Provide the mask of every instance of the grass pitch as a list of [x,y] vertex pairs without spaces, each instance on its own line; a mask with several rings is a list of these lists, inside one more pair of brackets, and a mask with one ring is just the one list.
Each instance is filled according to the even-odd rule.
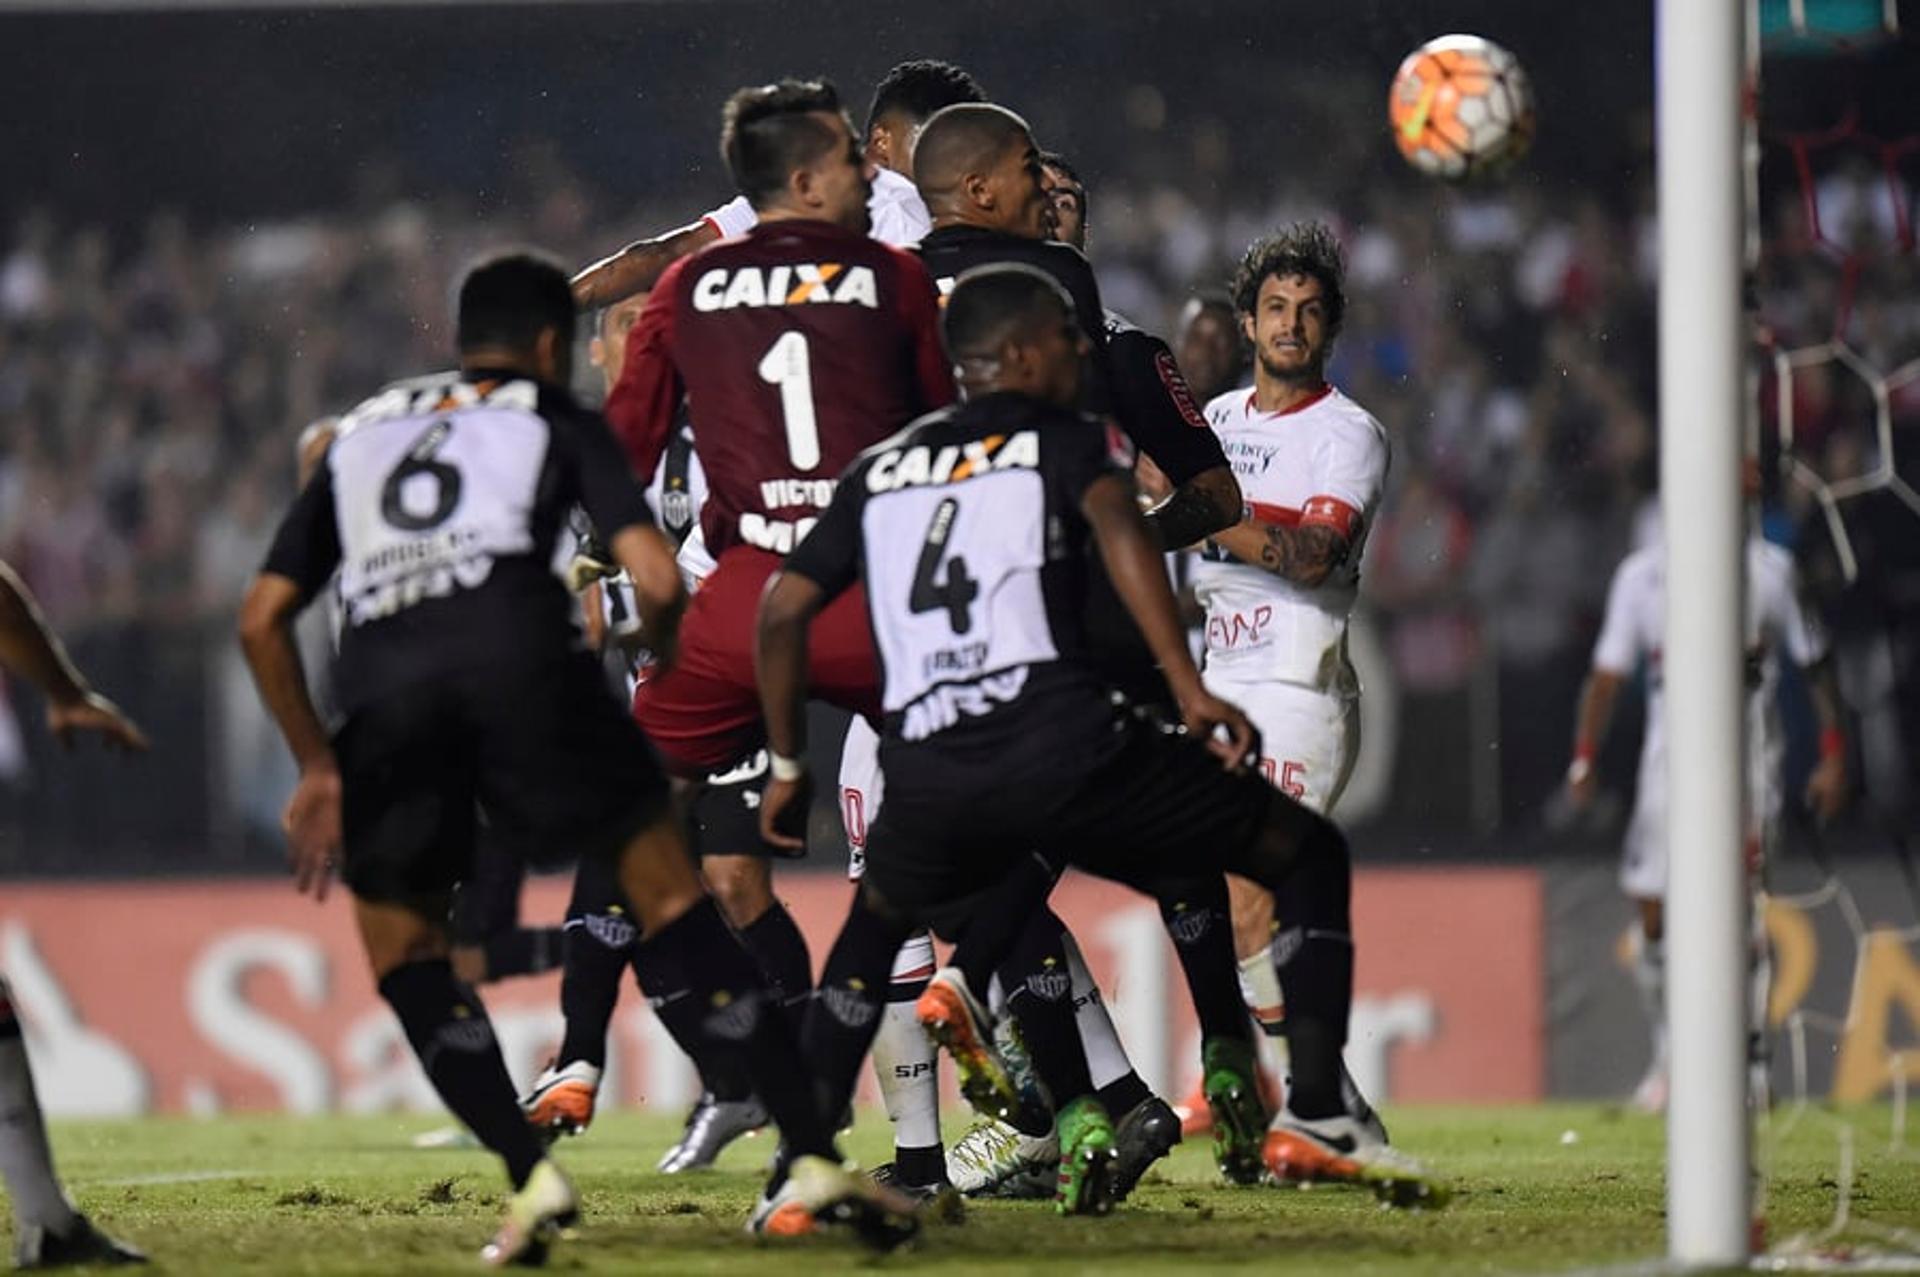
[[[1215,1177],[1204,1142],[1190,1141],[1157,1168],[1128,1204],[1106,1219],[1059,1219],[1045,1203],[970,1202],[964,1224],[930,1224],[917,1248],[876,1261],[842,1241],[760,1244],[740,1231],[770,1146],[765,1136],[737,1144],[714,1173],[667,1178],[650,1169],[678,1129],[677,1116],[613,1113],[558,1151],[585,1196],[582,1237],[556,1247],[551,1267],[560,1272],[821,1273],[880,1267],[902,1273],[1104,1273],[1242,1268],[1266,1272],[1363,1274],[1552,1272],[1653,1260],[1663,1251],[1663,1125],[1601,1106],[1546,1105],[1517,1108],[1404,1108],[1386,1113],[1397,1143],[1447,1172],[1457,1195],[1442,1213],[1390,1213],[1355,1191],[1228,1188]],[[328,1119],[239,1118],[60,1124],[54,1136],[62,1171],[83,1205],[106,1227],[146,1247],[169,1272],[372,1274],[476,1271],[476,1253],[495,1225],[504,1183],[495,1161],[477,1150],[414,1151],[408,1140],[437,1122],[414,1116]],[[1853,1219],[1920,1229],[1920,1154],[1889,1148],[1891,1116],[1883,1107],[1839,1113],[1810,1110],[1785,1134],[1761,1137],[1769,1156],[1768,1216],[1773,1237],[1823,1230],[1834,1217],[1840,1173],[1838,1130],[1854,1133]],[[866,1111],[846,1147],[867,1165],[888,1155],[885,1118]]]

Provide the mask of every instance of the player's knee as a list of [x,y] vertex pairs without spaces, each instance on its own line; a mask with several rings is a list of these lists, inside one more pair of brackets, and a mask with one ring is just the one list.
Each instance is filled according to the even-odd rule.
[[1243,958],[1259,953],[1270,945],[1274,926],[1274,905],[1272,892],[1256,883],[1236,875],[1229,875],[1227,880],[1236,954]]
[[736,930],[751,925],[773,904],[770,864],[763,859],[755,857],[726,856],[708,858],[704,867],[709,889],[728,921]]

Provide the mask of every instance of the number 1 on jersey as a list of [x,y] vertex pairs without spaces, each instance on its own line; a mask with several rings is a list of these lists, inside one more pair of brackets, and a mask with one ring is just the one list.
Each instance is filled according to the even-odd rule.
[[811,381],[809,348],[806,336],[798,331],[787,331],[775,341],[758,365],[758,375],[765,381],[779,387],[790,460],[799,470],[811,470],[820,464],[821,454]]

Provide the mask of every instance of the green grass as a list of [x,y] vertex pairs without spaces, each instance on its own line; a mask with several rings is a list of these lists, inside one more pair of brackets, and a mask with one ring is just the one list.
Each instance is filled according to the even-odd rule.
[[[1044,1203],[972,1203],[962,1225],[930,1225],[917,1249],[876,1262],[833,1240],[762,1245],[740,1232],[769,1146],[763,1137],[735,1147],[713,1174],[665,1178],[650,1168],[678,1128],[675,1117],[612,1113],[559,1152],[586,1197],[582,1237],[555,1249],[558,1272],[811,1273],[881,1266],[904,1273],[1127,1272],[1242,1268],[1291,1273],[1387,1274],[1545,1272],[1649,1260],[1662,1252],[1662,1125],[1600,1106],[1559,1105],[1497,1109],[1405,1108],[1387,1114],[1397,1143],[1446,1171],[1458,1192],[1444,1213],[1390,1213],[1350,1190],[1230,1189],[1216,1180],[1204,1145],[1192,1141],[1174,1153],[1121,1211],[1106,1219],[1058,1219]],[[304,1273],[470,1272],[497,1215],[503,1182],[494,1160],[479,1151],[413,1151],[408,1138],[437,1123],[420,1117],[314,1119],[240,1118],[61,1124],[54,1134],[62,1171],[87,1210],[177,1272]],[[1834,1213],[1838,1120],[1815,1109],[1772,1147],[1768,1213],[1774,1237],[1824,1228]],[[1889,1112],[1875,1107],[1846,1113],[1857,1147],[1854,1218],[1920,1228],[1920,1156],[1888,1152]],[[865,1112],[848,1149],[867,1163],[886,1155],[885,1120]]]

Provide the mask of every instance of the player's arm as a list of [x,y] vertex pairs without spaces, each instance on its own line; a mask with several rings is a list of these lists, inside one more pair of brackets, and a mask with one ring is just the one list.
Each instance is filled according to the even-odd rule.
[[572,470],[572,478],[591,527],[584,544],[596,548],[630,579],[639,621],[649,646],[664,666],[674,659],[679,621],[688,601],[685,586],[676,564],[676,550],[671,540],[654,525],[642,488],[626,464],[605,422],[597,414],[569,408],[550,413],[556,443]]
[[1231,527],[1240,512],[1242,496],[1238,482],[1228,466],[1223,465],[1200,473],[1174,489],[1164,500],[1146,511],[1147,522],[1161,548],[1166,551],[1177,550],[1196,544],[1212,534]]
[[762,797],[760,816],[761,836],[773,846],[803,850],[805,813],[811,790],[805,767],[809,629],[812,618],[858,580],[860,553],[860,500],[855,470],[842,477],[827,510],[769,583],[760,602],[756,624],[755,669],[767,735],[771,775]]
[[1630,558],[1617,569],[1610,584],[1601,630],[1596,640],[1589,675],[1582,689],[1577,710],[1572,756],[1567,773],[1568,794],[1576,810],[1583,808],[1593,799],[1599,783],[1593,763],[1609,729],[1621,687],[1642,656],[1635,613],[1646,595],[1638,586],[1634,559]]
[[630,333],[620,374],[601,411],[624,452],[632,473],[644,479],[654,473],[670,441],[684,388],[675,361],[674,313],[678,266],[671,268],[653,292]]
[[1821,822],[1832,820],[1845,808],[1849,795],[1846,736],[1843,725],[1842,703],[1834,661],[1830,653],[1824,653],[1814,662],[1802,668],[1819,727],[1819,760],[1808,777],[1804,801]]
[[289,858],[297,890],[324,900],[341,841],[340,776],[333,750],[312,698],[293,633],[293,622],[310,597],[298,581],[271,570],[258,574],[245,597],[240,613],[239,634],[243,651],[264,704],[278,726],[299,767],[299,781],[282,818],[289,837]]
[[711,216],[660,235],[632,243],[615,253],[586,266],[573,277],[572,285],[576,306],[583,311],[603,308],[654,287],[668,266],[723,236],[720,227]]
[[1294,583],[1310,588],[1320,585],[1333,570],[1344,562],[1351,550],[1351,541],[1330,523],[1304,521],[1291,527],[1250,517],[1212,536],[1214,543],[1240,561],[1256,566]]
[[282,817],[289,840],[289,859],[297,890],[324,900],[341,841],[340,775],[330,740],[313,702],[292,627],[299,613],[331,576],[341,557],[329,465],[322,464],[303,488],[282,523],[266,561],[242,602],[238,628],[241,645],[263,702],[279,728],[300,769],[299,781]]
[[32,683],[48,698],[47,726],[63,746],[70,746],[76,732],[99,733],[111,749],[146,750],[148,740],[114,703],[93,690],[46,623],[30,590],[8,565],[0,561],[0,666]]
[[1322,432],[1311,455],[1309,480],[1313,495],[1303,503],[1297,521],[1286,523],[1268,518],[1256,504],[1248,519],[1214,537],[1215,543],[1235,558],[1309,589],[1320,585],[1337,568],[1345,564],[1362,536],[1364,512],[1377,504],[1384,486],[1390,457],[1384,431],[1369,419],[1341,421]]
[[1819,729],[1819,757],[1807,780],[1803,798],[1818,821],[1828,822],[1839,814],[1848,800],[1849,782],[1842,702],[1834,662],[1826,634],[1801,592],[1791,563],[1782,561],[1778,578],[1770,574],[1759,578],[1749,587],[1761,593],[1769,625],[1790,659],[1802,670]]
[[[1188,730],[1201,739],[1232,770],[1242,767],[1257,745],[1255,731],[1240,709],[1207,693],[1195,668],[1159,547],[1137,505],[1131,483],[1121,473],[1109,472],[1093,480],[1081,497],[1081,510],[1093,531],[1112,585],[1135,621],[1172,690]],[[1215,728],[1226,728],[1227,739],[1216,738]]]
[[1597,776],[1594,766],[1595,756],[1609,729],[1620,689],[1626,678],[1621,672],[1596,665],[1591,670],[1582,688],[1577,708],[1572,758],[1567,771],[1568,793],[1576,809],[1585,808],[1597,792]]
[[641,630],[647,645],[662,666],[670,666],[676,657],[678,628],[688,600],[684,582],[678,570],[672,541],[650,523],[633,523],[621,528],[609,539],[609,550],[631,579]]

